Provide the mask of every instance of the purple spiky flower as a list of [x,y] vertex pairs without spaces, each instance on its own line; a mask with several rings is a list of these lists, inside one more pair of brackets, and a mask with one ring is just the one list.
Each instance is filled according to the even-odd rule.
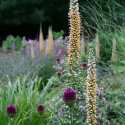
[[56,59],[57,62],[60,62],[61,60],[58,56]]
[[59,77],[63,74],[60,72],[58,72],[57,75]]
[[63,100],[67,105],[72,106],[76,98],[76,94],[75,90],[69,87],[66,89],[65,90],[63,94]]
[[44,111],[45,110],[43,105],[41,104],[39,104],[37,108],[37,112],[39,115],[43,115]]
[[7,106],[6,110],[6,114],[9,118],[13,118],[17,113],[16,108],[14,104],[11,104]]
[[83,67],[87,67],[87,63],[85,62],[83,62],[82,65]]

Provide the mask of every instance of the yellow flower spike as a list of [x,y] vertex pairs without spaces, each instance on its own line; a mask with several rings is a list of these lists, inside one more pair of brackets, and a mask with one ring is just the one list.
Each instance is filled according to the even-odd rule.
[[49,27],[48,32],[48,38],[45,51],[47,55],[49,53],[53,50],[53,38],[52,29],[53,28]]
[[89,54],[88,63],[87,78],[87,87],[86,85],[87,89],[86,87],[87,91],[87,96],[86,100],[87,106],[86,104],[87,110],[87,123],[90,125],[95,125],[97,124],[96,117],[96,112],[97,114],[96,107],[96,72],[94,58],[93,54],[93,50],[91,49]]
[[99,37],[97,33],[96,38],[96,45],[95,43],[96,54],[97,62],[100,58],[100,54],[99,45]]
[[113,42],[112,51],[112,55],[111,60],[114,61],[115,61],[116,51],[116,40],[117,39],[113,38]]
[[[69,13],[68,13],[70,20],[69,18],[70,23],[69,21],[70,25],[70,33],[69,38],[70,36],[69,41],[68,54],[69,54],[68,58],[75,58],[76,60],[80,57],[78,56],[79,54],[79,48],[78,44],[79,46],[80,36],[81,27],[80,23],[81,25],[79,10],[78,0],[70,0],[70,4]],[[73,62],[70,60],[68,60],[68,64],[73,66],[76,67],[76,63],[75,65],[72,65]],[[74,53],[76,54],[73,54]]]
[[35,54],[33,48],[33,43],[31,43],[31,56],[33,60],[35,58]]
[[42,29],[40,24],[40,28],[39,41],[39,47],[40,51],[44,49],[44,41]]

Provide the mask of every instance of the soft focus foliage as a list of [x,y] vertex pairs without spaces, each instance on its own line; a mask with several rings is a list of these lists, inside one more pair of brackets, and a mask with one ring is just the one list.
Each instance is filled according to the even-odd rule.
[[[25,76],[22,78],[18,77],[14,83],[10,81],[10,80],[7,76],[3,85],[3,81],[0,81],[1,86],[0,89],[0,93],[1,91],[2,95],[0,95],[0,121],[1,125],[7,125],[9,122],[9,120],[7,116],[6,115],[6,109],[7,105],[11,104],[15,104],[15,106],[17,110],[17,114],[13,119],[11,123],[13,125],[17,125],[19,124],[24,125],[31,124],[29,125],[40,124],[41,122],[41,117],[43,125],[49,125],[51,121],[54,116],[53,111],[54,113],[55,109],[54,106],[56,107],[56,104],[53,105],[55,106],[50,105],[52,104],[52,100],[55,99],[56,101],[57,94],[56,90],[50,92],[51,88],[51,87],[57,80],[56,78],[52,77],[44,88],[41,92],[38,91],[41,79],[38,78],[38,76],[30,78],[26,76]],[[41,102],[45,107],[45,111],[46,111],[42,116],[42,117],[37,114],[37,107]]]

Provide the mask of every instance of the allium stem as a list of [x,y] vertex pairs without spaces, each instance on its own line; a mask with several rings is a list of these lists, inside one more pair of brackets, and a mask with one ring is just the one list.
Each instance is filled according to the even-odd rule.
[[73,125],[73,121],[72,112],[72,107],[70,105],[70,115],[71,125]]
[[12,118],[10,118],[9,123],[9,125],[11,125]]

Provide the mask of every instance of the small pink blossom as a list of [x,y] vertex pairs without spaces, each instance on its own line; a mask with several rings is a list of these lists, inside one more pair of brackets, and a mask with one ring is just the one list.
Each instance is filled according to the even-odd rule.
[[61,54],[62,53],[62,49],[60,49],[57,53],[57,54]]

